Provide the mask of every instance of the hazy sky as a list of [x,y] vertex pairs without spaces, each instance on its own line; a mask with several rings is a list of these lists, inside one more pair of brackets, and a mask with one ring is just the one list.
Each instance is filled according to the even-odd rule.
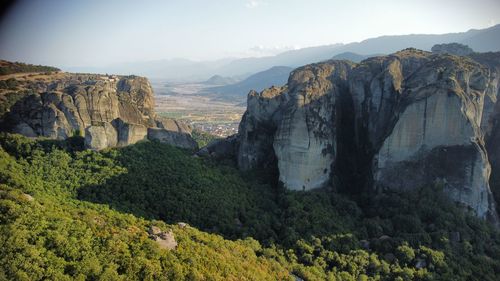
[[117,0],[113,1],[95,0],[27,0],[16,3],[0,21],[0,58],[5,59],[60,66],[101,66],[113,63],[175,58],[188,58],[197,60],[268,55],[295,48],[338,43],[348,43],[382,35],[461,32],[473,28],[484,28],[500,23],[500,0],[377,0],[370,1],[352,0],[348,1],[328,0],[172,0],[154,1],[150,0],[134,1]]

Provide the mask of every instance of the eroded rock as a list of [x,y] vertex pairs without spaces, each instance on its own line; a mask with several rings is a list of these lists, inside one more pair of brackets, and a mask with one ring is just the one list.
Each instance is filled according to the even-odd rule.
[[[248,108],[242,120],[237,138],[239,168],[243,170],[273,166],[279,168],[279,179],[288,189],[307,190],[333,184],[340,190],[357,193],[378,189],[409,190],[427,186],[439,185],[450,198],[472,209],[480,217],[498,221],[489,182],[491,170],[490,158],[495,172],[500,154],[496,140],[500,134],[500,105],[496,102],[499,91],[500,53],[479,54],[475,53],[442,51],[450,46],[435,47],[435,53],[408,49],[386,56],[370,58],[358,64],[341,61],[330,61],[301,67],[292,72],[287,85],[266,90],[261,93],[251,92],[248,97]],[[449,53],[465,55],[470,57],[458,56]]]
[[2,127],[8,127],[9,131],[31,137],[41,136],[54,139],[64,139],[76,135],[85,137],[86,148],[97,150],[112,147],[129,145],[148,138],[148,129],[158,130],[151,133],[152,138],[167,142],[172,145],[194,149],[194,141],[191,137],[191,128],[179,121],[161,118],[157,116],[154,110],[154,96],[151,86],[146,78],[134,76],[94,75],[58,73],[48,77],[45,82],[38,81],[22,80],[22,89],[29,93],[12,107],[3,121]]
[[166,231],[162,231],[159,227],[153,226],[151,226],[148,230],[149,238],[157,242],[158,246],[163,249],[169,250],[173,250],[178,246],[173,233],[172,230]]
[[180,147],[193,150],[198,148],[197,142],[192,139],[190,134],[184,132],[170,131],[165,129],[159,128],[147,128],[147,136],[149,140],[155,140]]

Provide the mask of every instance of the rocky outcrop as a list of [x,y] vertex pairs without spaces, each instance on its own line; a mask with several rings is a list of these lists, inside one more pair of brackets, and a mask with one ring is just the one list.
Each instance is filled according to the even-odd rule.
[[197,142],[192,139],[190,134],[184,132],[172,131],[160,128],[147,128],[147,135],[148,139],[153,140],[157,140],[165,143],[174,144],[179,147],[193,150],[198,147]]
[[500,56],[496,53],[473,53],[470,57],[475,60],[488,67],[489,71],[489,81],[484,100],[483,115],[481,122],[481,128],[484,134],[484,137],[488,159],[491,165],[492,171],[491,169],[490,185],[495,196],[496,202],[500,202],[500,146],[498,145],[500,142],[500,103],[497,102],[500,95]]
[[103,123],[103,126],[90,126],[85,129],[85,146],[92,149],[99,150],[104,149],[109,147],[113,147],[117,146],[118,142],[118,135],[116,129],[109,123]]
[[26,96],[13,105],[4,119],[9,131],[22,134],[30,137],[41,136],[53,139],[64,139],[71,136],[80,135],[85,138],[85,143],[88,148],[98,150],[110,147],[129,145],[150,137],[157,140],[181,147],[193,149],[197,147],[191,136],[191,128],[175,120],[159,118],[154,112],[154,97],[152,88],[146,78],[134,76],[107,76],[58,73],[41,80],[19,79],[20,87],[19,91],[27,92]]
[[248,108],[240,125],[238,136],[238,165],[242,170],[276,165],[279,170],[280,181],[289,189],[306,190],[331,185],[348,192],[357,192],[380,189],[407,190],[429,185],[440,185],[450,198],[469,207],[480,217],[498,220],[489,183],[491,168],[489,157],[494,150],[492,143],[496,136],[500,107],[497,103],[500,53],[480,54],[465,52],[469,57],[451,55],[446,46],[438,46],[435,54],[410,48],[391,55],[371,58],[357,64],[346,61],[330,61],[301,67],[291,73],[287,86],[265,90],[261,93],[251,92],[248,97]]
[[185,133],[190,135],[192,132],[192,127],[180,121],[168,118],[160,117],[156,117],[156,126],[159,128],[164,129],[170,131]]
[[343,62],[335,62],[328,64],[308,66],[292,73],[288,84],[289,90],[289,100],[286,107],[283,111],[281,119],[278,123],[273,146],[277,158],[281,181],[285,183],[288,188],[296,190],[310,189],[323,186],[328,183],[331,167],[336,155],[335,141],[336,137],[336,118],[335,110],[338,94],[341,89],[335,85],[335,80],[343,80],[351,67],[351,63]]
[[173,250],[177,247],[178,244],[177,241],[176,241],[172,230],[166,231],[162,231],[159,227],[155,226],[151,226],[148,230],[149,238],[156,242],[160,249]]
[[457,43],[448,43],[446,44],[440,44],[434,45],[431,49],[432,53],[443,54],[449,54],[461,56],[466,56],[470,55],[474,52],[469,46]]
[[483,133],[480,127],[487,83],[488,69],[468,59],[448,56],[428,57],[428,61],[404,81],[404,87],[401,92],[403,105],[398,108],[398,120],[379,148],[376,146],[377,151],[374,158],[374,178],[378,187],[396,189],[411,189],[430,184],[442,184],[446,192],[451,198],[472,208],[481,217],[496,213],[488,182],[491,170],[484,144]]
[[239,144],[238,137],[235,135],[219,140],[215,140],[211,142],[206,146],[201,149],[197,152],[197,156],[209,156],[213,157],[217,159],[235,159],[238,153],[238,146]]
[[273,164],[275,154],[273,149],[274,135],[277,128],[277,124],[282,118],[282,112],[289,99],[286,87],[282,88],[273,87],[260,93],[253,91],[248,94],[247,110],[243,116],[239,128],[239,146],[237,156],[238,165],[241,169],[246,170],[252,169],[258,167],[266,167]]

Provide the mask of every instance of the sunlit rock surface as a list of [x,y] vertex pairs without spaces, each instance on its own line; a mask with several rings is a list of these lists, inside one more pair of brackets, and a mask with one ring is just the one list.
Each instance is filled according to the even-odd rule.
[[82,74],[56,73],[52,75],[48,75],[43,82],[29,79],[20,80],[20,87],[26,96],[13,105],[5,119],[10,131],[31,137],[40,136],[55,139],[64,139],[72,136],[79,135],[85,137],[85,144],[88,148],[98,150],[110,147],[129,145],[148,138],[148,129],[153,128],[157,130],[150,134],[154,139],[174,145],[192,149],[197,147],[191,136],[191,128],[175,120],[158,117],[154,110],[154,96],[152,88],[149,82],[146,78],[135,76],[98,75]]
[[[240,125],[237,158],[240,169],[250,169],[276,166],[279,171],[279,180],[290,190],[307,190],[331,185],[347,192],[360,192],[379,189],[407,190],[429,185],[440,186],[450,198],[471,208],[480,217],[498,221],[489,181],[491,173],[495,174],[500,157],[498,152],[500,106],[497,102],[500,60],[500,53],[476,54],[459,46],[439,46],[434,54],[409,48],[391,55],[370,58],[358,64],[345,61],[328,61],[299,68],[292,72],[287,85],[266,90],[261,93],[251,92],[248,97],[248,108]],[[465,51],[466,56],[456,56],[447,51],[451,47],[455,51]]]

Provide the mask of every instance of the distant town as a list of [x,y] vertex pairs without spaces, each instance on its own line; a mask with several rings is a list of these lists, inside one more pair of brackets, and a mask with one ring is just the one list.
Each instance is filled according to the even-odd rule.
[[192,122],[188,122],[193,128],[219,137],[226,137],[237,133],[238,131],[239,122],[227,123],[204,123]]
[[203,84],[191,83],[170,85],[163,81],[151,80],[155,93],[156,111],[162,116],[179,120],[191,125],[195,129],[220,137],[226,137],[234,134],[238,132],[239,123],[246,108],[246,105],[236,102],[232,102],[222,99],[215,95],[208,95],[202,90],[206,90],[208,86]]

